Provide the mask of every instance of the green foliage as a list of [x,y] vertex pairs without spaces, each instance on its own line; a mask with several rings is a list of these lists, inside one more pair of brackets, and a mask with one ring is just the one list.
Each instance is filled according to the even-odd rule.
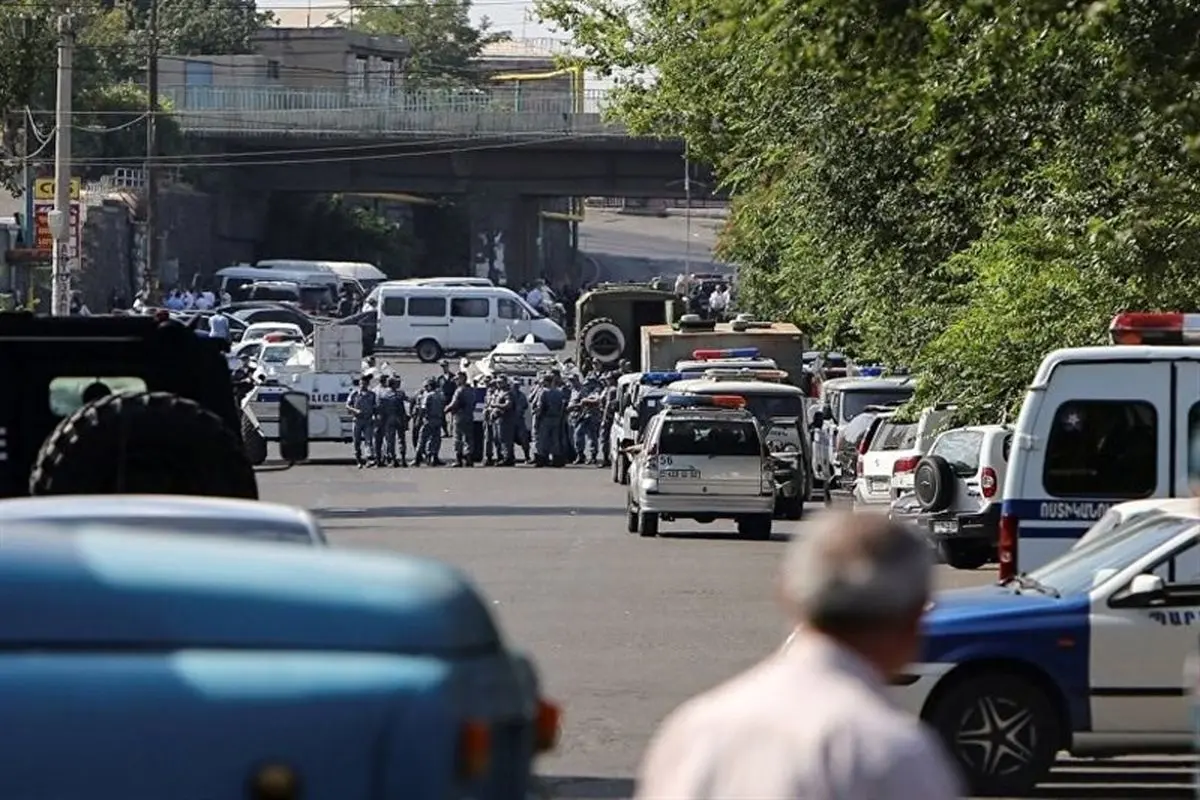
[[1190,0],[1021,0],[637,0],[539,0],[540,13],[571,33],[588,54],[589,66],[611,72],[622,87],[610,110],[637,131],[686,137],[694,155],[711,161],[736,201],[721,253],[741,267],[744,299],[759,313],[787,317],[807,327],[819,344],[918,368],[920,402],[957,400],[968,420],[992,421],[1013,408],[1044,355],[1054,348],[1103,341],[1108,318],[1121,308],[1200,308],[1200,284],[1191,277],[1200,253],[1200,171],[1191,151],[1200,146],[1200,6]]
[[426,86],[466,86],[476,84],[483,78],[473,62],[480,56],[485,46],[494,42],[507,40],[508,34],[491,32],[489,21],[485,17],[481,26],[475,27],[470,18],[471,0],[393,0],[392,2],[374,3],[355,12],[352,28],[368,33],[404,37],[412,46],[411,54],[406,64],[406,79],[415,84]]
[[375,264],[388,275],[399,277],[410,273],[416,247],[410,230],[366,207],[346,202],[340,195],[321,195],[311,196],[277,195],[272,202],[264,251],[272,257],[312,260],[361,261]]
[[[141,87],[130,84],[91,87],[77,97],[80,107],[86,109],[75,117],[72,157],[95,165],[77,170],[91,178],[112,171],[112,163],[145,153],[148,98]],[[157,119],[159,141],[162,152],[176,154],[183,151],[185,144],[183,135],[178,125],[171,117],[164,115]]]

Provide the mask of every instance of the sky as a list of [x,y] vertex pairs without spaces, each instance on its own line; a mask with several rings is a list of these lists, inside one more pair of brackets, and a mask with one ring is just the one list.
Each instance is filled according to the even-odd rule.
[[[495,30],[510,30],[514,38],[564,38],[561,33],[557,33],[536,21],[532,0],[473,0],[472,18],[477,23],[485,16],[491,19]],[[346,5],[345,0],[258,0],[258,8],[265,10],[286,8],[307,9],[311,7],[313,20],[323,19],[338,8]]]

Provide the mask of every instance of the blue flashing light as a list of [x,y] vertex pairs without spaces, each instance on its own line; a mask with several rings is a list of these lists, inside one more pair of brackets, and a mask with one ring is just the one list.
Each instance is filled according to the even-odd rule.
[[693,358],[696,360],[707,360],[730,359],[746,358],[751,359],[760,357],[760,349],[748,347],[746,348],[737,348],[718,350],[712,350],[704,349],[693,351]]
[[684,379],[685,375],[680,372],[647,372],[642,375],[639,382],[644,385],[660,385],[679,381]]
[[860,367],[858,371],[860,377],[879,377],[883,375],[883,367],[879,366],[871,366],[867,367]]

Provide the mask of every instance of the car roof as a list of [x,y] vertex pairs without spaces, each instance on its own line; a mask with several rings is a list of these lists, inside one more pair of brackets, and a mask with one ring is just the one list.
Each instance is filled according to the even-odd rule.
[[37,520],[74,519],[92,517],[101,522],[106,517],[186,518],[199,516],[245,522],[284,522],[308,525],[314,520],[309,512],[291,506],[268,502],[220,498],[167,495],[70,495],[46,497],[14,498],[0,501],[0,522],[9,523]]
[[295,329],[302,332],[302,330],[298,324],[293,322],[277,321],[263,321],[250,324],[247,328],[247,331],[262,328],[276,328]]
[[741,395],[750,394],[806,397],[805,393],[799,387],[789,384],[760,381],[717,381],[699,378],[679,381],[669,384],[670,390],[689,393]]
[[1114,505],[1111,510],[1119,511],[1123,516],[1149,510],[1159,510],[1172,515],[1189,518],[1200,518],[1200,499],[1193,497],[1186,498],[1157,498],[1129,501]]
[[835,390],[839,391],[872,390],[882,390],[902,388],[915,388],[915,383],[910,376],[880,377],[855,377],[854,376],[827,380],[822,385],[822,391]]

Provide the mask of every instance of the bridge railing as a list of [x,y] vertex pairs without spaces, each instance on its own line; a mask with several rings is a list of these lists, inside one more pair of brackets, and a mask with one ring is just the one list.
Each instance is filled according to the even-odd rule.
[[598,111],[603,101],[603,92],[587,91],[581,96],[568,91],[544,89],[536,85],[510,84],[481,90],[427,90],[384,89],[372,90],[290,89],[271,87],[223,87],[199,86],[170,88],[163,92],[172,113],[184,131],[198,134],[277,135],[282,134],[373,135],[440,134],[465,136],[530,135],[558,136],[620,134],[621,129],[604,121]]

